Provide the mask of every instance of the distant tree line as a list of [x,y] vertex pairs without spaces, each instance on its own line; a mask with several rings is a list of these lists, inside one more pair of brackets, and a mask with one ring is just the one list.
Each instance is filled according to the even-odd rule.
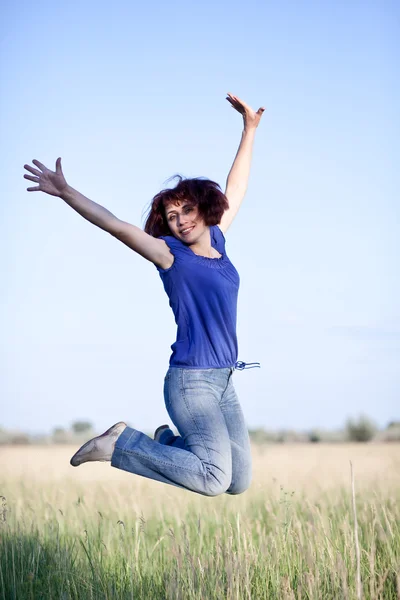
[[356,419],[348,419],[343,429],[337,430],[333,430],[313,429],[307,432],[301,432],[293,430],[269,431],[263,428],[251,429],[249,432],[251,440],[255,443],[294,443],[299,442],[322,443],[365,442],[400,442],[400,421],[392,421],[383,429],[379,429],[371,419],[363,415]]
[[[383,429],[379,429],[373,421],[365,416],[361,416],[357,419],[349,419],[346,423],[344,428],[339,430],[332,430],[314,429],[304,432],[285,429],[278,431],[270,431],[263,428],[254,428],[249,430],[251,441],[256,444],[277,443],[333,443],[356,442],[400,442],[400,421],[392,421]],[[12,444],[16,445],[31,444],[75,444],[93,437],[100,432],[95,432],[92,422],[85,420],[77,420],[72,423],[69,429],[58,426],[54,428],[50,435],[30,435],[23,432],[8,431],[0,427],[0,444]]]

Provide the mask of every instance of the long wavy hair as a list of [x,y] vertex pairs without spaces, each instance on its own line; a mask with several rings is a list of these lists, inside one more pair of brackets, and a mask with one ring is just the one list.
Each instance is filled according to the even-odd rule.
[[147,215],[144,230],[147,233],[156,238],[167,235],[172,235],[166,218],[165,211],[166,206],[171,203],[176,204],[185,201],[197,206],[199,214],[207,226],[215,225],[219,224],[223,214],[229,206],[227,198],[217,183],[209,179],[201,177],[197,178],[185,178],[180,175],[176,175],[171,178],[179,180],[175,187],[162,190],[153,198]]

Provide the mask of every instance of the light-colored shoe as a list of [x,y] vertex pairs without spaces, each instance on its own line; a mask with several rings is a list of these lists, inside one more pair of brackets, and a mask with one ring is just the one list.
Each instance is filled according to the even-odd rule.
[[169,425],[165,424],[166,425],[159,426],[155,431],[154,436],[154,440],[158,442],[159,442],[161,437],[162,433],[168,429],[169,429]]
[[123,422],[118,422],[102,434],[86,442],[74,455],[70,460],[70,464],[75,467],[85,462],[92,461],[110,461],[114,450],[115,444],[118,438],[127,426],[127,424]]

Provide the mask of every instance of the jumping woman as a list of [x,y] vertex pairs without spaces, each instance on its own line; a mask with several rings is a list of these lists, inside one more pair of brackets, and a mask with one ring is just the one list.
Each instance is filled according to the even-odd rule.
[[106,209],[87,198],[67,184],[62,171],[61,158],[57,159],[55,173],[36,160],[32,161],[35,166],[25,165],[25,178],[38,184],[27,191],[40,191],[59,197],[86,219],[118,239],[157,267],[172,308],[177,326],[177,339],[173,345],[169,368],[164,381],[164,394],[166,409],[180,436],[175,436],[168,425],[159,426],[153,439],[121,422],[84,444],[71,459],[71,465],[77,466],[89,461],[110,461],[112,466],[135,474],[190,490],[208,496],[215,496],[223,493],[238,494],[247,490],[251,480],[251,454],[248,432],[232,380],[233,370],[252,366],[237,360],[236,316],[239,275],[226,254],[224,236],[239,208],[247,188],[255,132],[264,110],[253,111],[247,104],[229,93],[226,100],[243,116],[244,126],[239,147],[223,193],[218,184],[205,178],[180,179],[175,187],[161,191],[153,198],[144,230],[120,220]]

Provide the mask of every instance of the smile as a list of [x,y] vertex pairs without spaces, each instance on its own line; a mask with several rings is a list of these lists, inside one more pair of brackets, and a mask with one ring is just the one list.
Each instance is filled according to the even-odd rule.
[[194,226],[191,227],[181,231],[182,236],[183,235],[186,235],[191,232],[194,227]]

